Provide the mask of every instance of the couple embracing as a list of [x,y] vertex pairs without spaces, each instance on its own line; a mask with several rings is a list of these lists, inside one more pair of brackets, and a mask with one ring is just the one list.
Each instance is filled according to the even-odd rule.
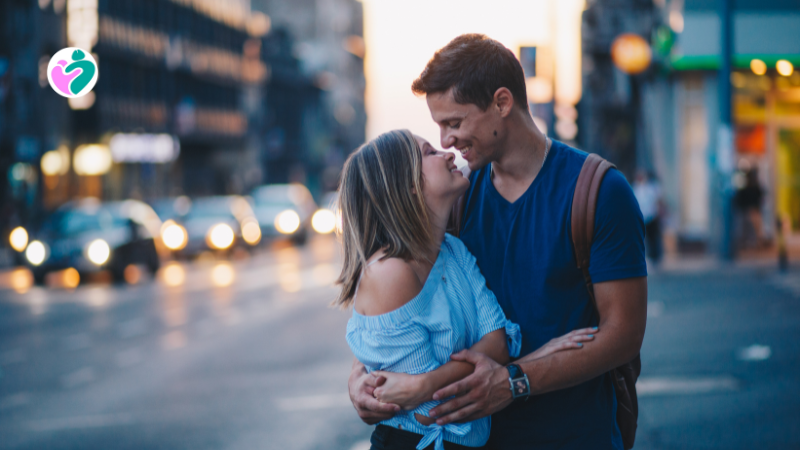
[[645,330],[647,291],[643,218],[628,182],[614,169],[593,184],[596,199],[583,269],[577,267],[572,222],[573,196],[588,155],[545,136],[537,129],[529,112],[523,70],[513,53],[501,44],[480,34],[459,36],[436,53],[411,88],[417,95],[425,95],[430,114],[441,130],[441,147],[459,149],[469,168],[457,171],[452,153],[436,150],[430,143],[406,130],[390,131],[363,145],[350,156],[343,170],[339,206],[343,219],[344,266],[339,281],[342,288],[336,304],[354,307],[345,338],[356,357],[349,381],[350,397],[362,421],[377,425],[371,437],[371,449],[622,449],[631,445],[630,428],[618,424],[618,407],[631,407],[622,400],[616,368],[637,361]]

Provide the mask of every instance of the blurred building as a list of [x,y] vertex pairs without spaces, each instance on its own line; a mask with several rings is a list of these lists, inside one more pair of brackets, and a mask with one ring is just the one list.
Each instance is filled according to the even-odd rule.
[[[584,98],[581,105],[581,145],[587,150],[604,154],[629,174],[636,167],[655,172],[662,184],[669,213],[667,229],[673,249],[689,251],[706,251],[720,235],[719,180],[716,176],[719,120],[719,75],[721,36],[717,0],[596,0],[589,3],[584,16]],[[740,172],[734,178],[734,184],[743,184],[744,172],[754,168],[766,193],[763,208],[763,230],[769,240],[774,234],[775,217],[780,216],[796,231],[800,229],[800,74],[795,69],[800,63],[800,3],[792,0],[738,0],[733,3],[733,22],[732,90],[734,164]],[[612,63],[609,49],[614,38],[625,32],[637,34],[650,42],[653,60],[647,70],[637,75],[627,75]]]
[[[274,73],[270,86],[295,86],[300,79],[309,79],[313,86],[289,88],[306,93],[299,97],[295,95],[287,96],[290,90],[277,90],[285,93],[278,97],[267,95],[268,114],[267,137],[268,179],[278,181],[303,181],[314,191],[337,189],[340,170],[347,155],[364,142],[366,121],[364,102],[365,79],[363,58],[365,54],[362,3],[356,0],[252,0],[252,8],[269,16],[276,35],[286,36],[272,48],[266,58],[295,58],[300,62],[294,70],[283,74]],[[275,112],[293,108],[298,98],[319,105],[305,111],[303,120],[290,125],[277,116]],[[305,142],[306,152],[297,152],[300,141]]]
[[[326,175],[326,167],[341,165],[345,153],[363,139],[363,41],[358,41],[361,26],[359,10],[348,1],[345,21],[336,26],[335,47],[322,50],[327,62],[311,64],[315,59],[304,54],[287,26],[276,26],[265,13],[252,10],[250,0],[17,0],[0,2],[0,154],[2,229],[34,220],[37,213],[49,210],[75,197],[93,196],[104,199],[140,198],[147,200],[164,196],[245,193],[260,183],[298,181],[322,188],[327,175],[335,183],[338,172]],[[46,68],[52,54],[70,45],[90,51],[99,64],[99,80],[91,93],[81,98],[65,100],[49,87]],[[330,12],[306,12],[301,8],[292,12],[310,15],[322,25]],[[349,53],[342,44],[352,41],[357,48]],[[326,42],[332,35],[322,34],[313,42]]]

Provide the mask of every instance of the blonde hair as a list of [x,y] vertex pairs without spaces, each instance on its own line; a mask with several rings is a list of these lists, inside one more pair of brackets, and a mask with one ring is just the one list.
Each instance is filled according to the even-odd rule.
[[344,165],[339,193],[338,208],[342,218],[341,238],[344,252],[344,261],[342,271],[337,281],[342,287],[340,294],[333,304],[342,307],[348,307],[352,302],[361,273],[368,259],[377,251],[384,248],[385,254],[381,259],[397,257],[407,260],[425,261],[427,253],[434,245],[428,210],[422,194],[422,157],[419,145],[409,130],[395,130],[383,134],[363,145],[350,156]]

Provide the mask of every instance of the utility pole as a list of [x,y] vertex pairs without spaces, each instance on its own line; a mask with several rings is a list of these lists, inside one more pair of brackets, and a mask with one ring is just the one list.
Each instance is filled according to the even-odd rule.
[[732,0],[718,0],[721,36],[721,50],[718,80],[719,90],[719,112],[720,124],[718,129],[716,158],[718,178],[717,188],[721,202],[720,209],[721,213],[721,232],[720,253],[722,258],[729,261],[735,259],[735,246],[733,240],[733,194],[732,177],[734,166],[734,156],[732,126],[731,99],[732,95],[730,82],[733,48],[733,41]]

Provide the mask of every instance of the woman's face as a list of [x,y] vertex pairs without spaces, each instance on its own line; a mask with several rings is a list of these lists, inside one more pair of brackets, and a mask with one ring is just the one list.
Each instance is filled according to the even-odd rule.
[[454,200],[464,193],[469,186],[469,179],[465,178],[454,163],[455,157],[453,153],[435,150],[424,138],[415,135],[422,154],[423,196],[429,205],[439,203],[444,200]]

